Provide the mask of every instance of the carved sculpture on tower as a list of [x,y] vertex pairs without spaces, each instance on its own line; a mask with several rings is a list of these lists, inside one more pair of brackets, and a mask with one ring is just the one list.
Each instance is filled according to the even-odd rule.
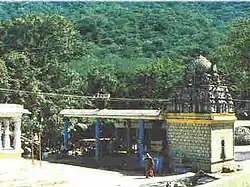
[[194,61],[195,67],[195,71],[192,73],[186,73],[185,78],[185,84],[175,89],[173,97],[173,103],[172,112],[192,112],[213,113],[229,113],[234,112],[233,106],[233,102],[231,94],[230,94],[227,86],[223,85],[217,69],[216,64],[212,63],[200,54]]

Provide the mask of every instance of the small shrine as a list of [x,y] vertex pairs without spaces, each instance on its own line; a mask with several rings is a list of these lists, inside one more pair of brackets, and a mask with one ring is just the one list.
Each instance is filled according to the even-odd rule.
[[166,134],[169,150],[169,157],[172,168],[185,167],[189,167],[196,171],[201,169],[208,172],[213,172],[222,171],[223,167],[230,168],[234,168],[234,122],[236,119],[233,107],[233,101],[231,95],[227,86],[223,84],[217,69],[216,64],[210,62],[204,57],[200,55],[194,60],[195,68],[194,72],[187,72],[185,76],[185,83],[181,86],[176,88],[173,92],[171,107],[169,109],[166,114],[167,131]]
[[21,156],[22,149],[21,148],[21,123],[22,115],[25,114],[29,114],[31,113],[27,110],[23,108],[23,105],[11,104],[0,104],[0,159],[5,158],[20,158]]

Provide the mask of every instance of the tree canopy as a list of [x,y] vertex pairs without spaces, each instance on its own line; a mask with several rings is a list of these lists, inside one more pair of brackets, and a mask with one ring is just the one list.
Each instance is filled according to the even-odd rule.
[[[86,97],[101,93],[110,93],[112,97],[123,98],[167,98],[172,94],[171,89],[183,82],[183,75],[186,67],[191,67],[193,54],[201,53],[217,64],[235,98],[243,98],[242,93],[248,90],[250,78],[249,60],[250,28],[249,14],[250,2],[196,2],[192,3],[184,2],[24,2],[20,3],[12,2],[0,2],[0,89],[1,93],[0,102],[23,104],[33,113],[31,119],[27,119],[23,128],[26,133],[30,125],[38,124],[43,109],[47,107],[51,111],[43,123],[44,136],[53,137],[50,131],[60,136],[62,126],[58,124],[62,118],[58,114],[61,109],[69,107],[74,108],[94,108],[99,106]],[[139,105],[135,102],[134,107],[149,107]]]

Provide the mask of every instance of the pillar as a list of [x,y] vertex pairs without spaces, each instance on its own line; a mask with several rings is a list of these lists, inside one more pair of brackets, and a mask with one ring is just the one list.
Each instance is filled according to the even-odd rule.
[[66,116],[64,119],[64,129],[63,133],[64,137],[64,150],[68,150],[68,130],[69,120]]
[[95,140],[96,138],[95,143],[96,147],[95,152],[95,157],[96,163],[99,159],[100,147],[100,120],[98,119],[96,119],[95,132]]
[[118,137],[118,133],[117,132],[118,130],[116,126],[114,129],[114,136],[116,140]]
[[142,167],[143,165],[144,161],[143,163],[144,149],[143,143],[144,137],[144,121],[142,118],[139,122],[139,130],[138,145],[138,146],[139,153],[140,163]]
[[10,119],[6,118],[4,120],[4,149],[11,149],[10,142],[10,135],[9,124],[9,120]]
[[21,149],[21,118],[17,118],[13,120],[15,128],[14,131],[14,141],[13,146],[14,144],[14,149],[20,151]]
[[131,151],[130,146],[130,129],[131,125],[130,120],[127,120],[127,127],[126,125],[127,129],[126,127],[127,141],[127,154],[130,154]]
[[139,156],[139,146],[138,148],[139,144],[139,141],[138,143],[139,137],[139,128],[134,129],[136,130],[137,143],[136,148],[136,155]]

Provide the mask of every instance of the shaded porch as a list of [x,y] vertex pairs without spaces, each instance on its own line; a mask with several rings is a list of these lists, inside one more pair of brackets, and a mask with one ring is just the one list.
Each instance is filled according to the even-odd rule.
[[[111,110],[105,109],[101,110],[97,109],[94,110],[90,109],[65,109],[59,113],[64,116],[64,149],[68,151],[68,133],[69,119],[70,117],[83,118],[96,118],[95,131],[95,162],[98,163],[103,162],[108,163],[104,160],[110,156],[105,155],[105,159],[101,153],[100,140],[101,140],[100,133],[100,128],[102,119],[115,119],[120,120],[115,124],[116,134],[120,137],[119,133],[124,135],[124,140],[127,146],[125,152],[126,153],[131,153],[131,144],[134,144],[137,148],[134,150],[138,150],[132,154],[125,154],[121,156],[117,153],[110,157],[111,160],[115,160],[116,155],[117,159],[121,161],[117,165],[123,164],[123,167],[130,167],[129,165],[135,161],[140,168],[145,164],[143,159],[145,151],[148,151],[148,147],[146,139],[151,136],[153,130],[157,126],[158,131],[158,135],[164,129],[165,125],[164,119],[160,110]],[[132,136],[136,137],[136,144],[130,140]],[[157,141],[162,145],[162,141],[164,141],[165,133],[161,141]],[[160,152],[159,147],[157,152]],[[156,145],[152,145],[153,148]],[[137,164],[131,164],[135,166]]]

